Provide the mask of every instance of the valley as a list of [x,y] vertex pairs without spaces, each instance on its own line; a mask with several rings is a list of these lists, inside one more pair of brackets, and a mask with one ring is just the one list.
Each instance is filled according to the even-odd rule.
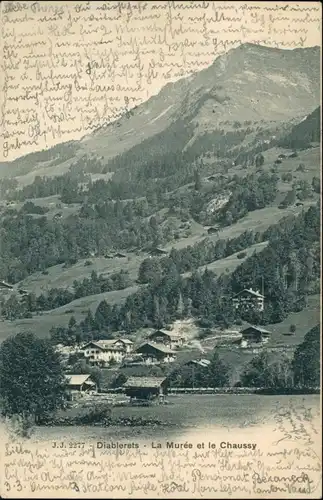
[[[270,331],[270,340],[264,348],[270,353],[287,353],[290,357],[309,331],[319,323],[320,263],[320,88],[316,77],[319,66],[318,48],[287,51],[246,44],[217,59],[210,67],[189,78],[167,85],[161,92],[107,127],[95,131],[81,140],[63,144],[0,165],[0,341],[20,332],[30,331],[57,344],[71,345],[124,336],[132,340],[137,349],[150,332],[159,329],[176,330],[179,324],[189,324],[184,345],[177,351],[175,367],[201,356],[208,358],[217,348],[221,359],[235,367],[231,383],[236,384],[246,362],[259,352],[257,346],[244,351],[229,334],[233,330],[239,333],[249,324],[260,325]],[[261,291],[265,298],[265,310],[244,310],[233,306],[232,298],[249,289]],[[129,370],[120,368],[120,373],[136,373],[137,367]],[[157,371],[168,373],[170,367],[158,367]],[[263,71],[264,49],[268,67]]]

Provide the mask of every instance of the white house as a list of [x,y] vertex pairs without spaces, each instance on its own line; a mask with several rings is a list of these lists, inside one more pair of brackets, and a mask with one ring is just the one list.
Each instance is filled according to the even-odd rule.
[[233,297],[233,303],[236,309],[244,308],[247,309],[251,309],[260,311],[264,311],[264,303],[265,299],[264,295],[260,293],[260,291],[253,290],[252,288],[248,288],[250,289],[245,289],[241,291]]
[[115,344],[114,345],[118,347],[124,348],[126,354],[128,354],[132,352],[133,350],[133,343],[130,339],[124,338],[120,338],[115,340]]
[[112,339],[110,340],[104,340],[92,341],[86,344],[82,349],[85,358],[92,364],[108,364],[112,361],[117,363],[121,363],[123,359],[126,355],[132,351],[133,344],[130,340],[126,339]]

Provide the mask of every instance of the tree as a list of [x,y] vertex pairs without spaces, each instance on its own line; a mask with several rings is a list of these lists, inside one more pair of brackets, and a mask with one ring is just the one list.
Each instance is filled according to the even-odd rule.
[[312,180],[312,187],[314,191],[315,192],[319,194],[321,189],[320,182],[320,178],[314,176]]
[[208,367],[207,371],[207,375],[208,387],[221,387],[225,386],[229,384],[229,371],[228,367],[220,358],[217,349],[214,349],[213,354]]
[[161,265],[160,264],[159,259],[155,258],[148,258],[143,260],[139,267],[138,276],[138,281],[141,283],[156,283],[160,280],[162,273]]
[[264,163],[264,156],[262,154],[258,154],[256,158],[255,163],[256,168],[257,168],[263,165]]
[[305,334],[304,340],[296,349],[293,359],[292,364],[294,375],[294,384],[301,387],[314,387],[320,385],[320,326],[317,325]]
[[201,176],[199,171],[196,169],[194,172],[194,187],[196,191],[200,191],[202,186]]
[[241,380],[242,386],[249,387],[269,387],[270,385],[269,360],[267,352],[263,351],[259,355],[255,357],[248,363],[243,372],[241,376]]
[[64,406],[66,383],[59,356],[55,351],[49,340],[36,338],[33,333],[18,333],[15,337],[10,337],[3,342],[0,348],[0,390],[2,413],[7,416],[19,415],[24,418],[34,417],[36,423],[49,412]]

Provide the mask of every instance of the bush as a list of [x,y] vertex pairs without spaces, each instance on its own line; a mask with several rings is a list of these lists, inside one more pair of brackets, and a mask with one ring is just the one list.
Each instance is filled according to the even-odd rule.
[[77,258],[71,258],[65,261],[67,262],[64,263],[63,268],[67,268],[77,263]]
[[237,258],[240,259],[242,259],[246,257],[247,255],[247,253],[245,252],[239,252],[241,253],[237,254]]
[[290,333],[295,333],[296,331],[296,326],[295,324],[291,324],[290,326],[290,330],[289,328]]
[[84,266],[91,266],[92,265],[92,261],[88,260],[86,260],[84,264]]
[[86,412],[76,417],[77,422],[84,425],[103,422],[111,417],[111,406],[104,404],[97,404],[92,407]]
[[10,418],[6,417],[6,424],[9,434],[12,439],[16,439],[17,437],[26,439],[30,438],[34,430],[34,419],[30,416],[24,417],[20,415],[15,415]]
[[283,173],[281,177],[282,181],[287,182],[291,182],[293,178],[292,174],[289,172],[285,173]]
[[304,163],[300,163],[297,169],[295,170],[301,172],[305,172],[305,165]]

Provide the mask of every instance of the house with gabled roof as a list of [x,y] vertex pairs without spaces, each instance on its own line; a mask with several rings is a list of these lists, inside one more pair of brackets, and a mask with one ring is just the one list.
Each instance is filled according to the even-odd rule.
[[132,341],[128,339],[109,339],[107,340],[103,340],[91,341],[86,344],[82,349],[85,358],[92,364],[99,364],[103,365],[108,364],[112,361],[114,362],[121,363],[123,359],[126,355],[132,351],[133,345]]
[[164,377],[131,377],[123,384],[123,388],[127,396],[137,399],[152,399],[158,397],[162,397],[166,393],[167,387],[167,379]]
[[148,335],[147,340],[155,343],[162,344],[166,345],[172,349],[182,346],[185,340],[185,338],[181,335],[174,332],[160,329],[157,330]]
[[66,377],[67,389],[73,394],[78,393],[93,392],[97,392],[97,384],[93,380],[90,374],[67,374]]
[[235,308],[238,309],[251,309],[259,311],[264,311],[264,303],[265,299],[264,295],[259,292],[261,291],[254,290],[251,288],[247,289],[244,289],[235,295],[232,300]]
[[266,343],[269,341],[271,333],[267,330],[259,326],[249,325],[241,331],[242,336],[241,343],[242,346],[255,343]]
[[176,355],[174,351],[167,346],[163,344],[159,344],[151,342],[146,342],[140,346],[136,349],[136,353],[139,353],[146,364],[169,363],[175,361]]

